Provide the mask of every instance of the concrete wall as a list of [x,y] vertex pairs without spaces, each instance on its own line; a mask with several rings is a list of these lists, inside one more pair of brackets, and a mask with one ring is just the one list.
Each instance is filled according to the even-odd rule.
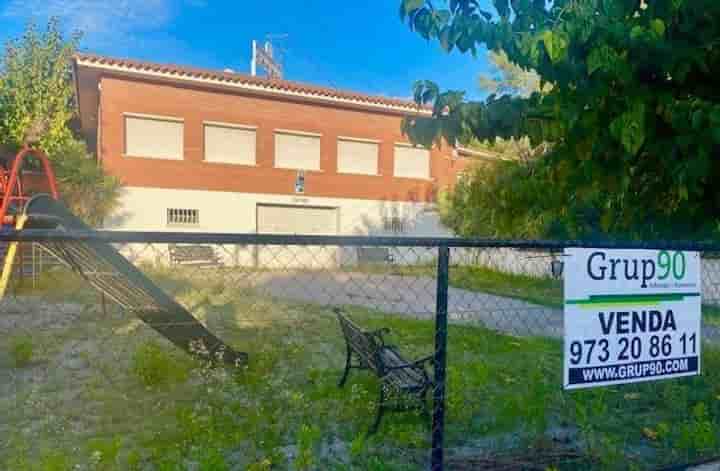
[[[105,228],[111,230],[148,231],[173,231],[235,233],[257,233],[257,204],[328,207],[338,209],[338,235],[356,235],[414,237],[450,237],[450,232],[441,225],[433,203],[401,202],[340,198],[328,198],[282,195],[125,187],[122,191],[121,203],[114,216],[106,221]],[[271,260],[263,263],[263,268],[306,268],[311,269],[328,268],[357,263],[355,248],[317,247],[227,247],[217,250],[228,264],[244,266],[258,266],[258,259]],[[200,225],[177,228],[165,224],[167,208],[181,208],[196,209],[200,210]],[[137,245],[125,247],[123,253],[133,259],[162,263],[167,260],[167,248],[156,244],[151,247]],[[393,253],[398,264],[426,263],[432,260],[432,253],[425,250],[396,249]],[[393,234],[384,230],[384,217],[396,215],[404,220],[408,231],[403,234]],[[265,251],[260,257],[257,250]]]

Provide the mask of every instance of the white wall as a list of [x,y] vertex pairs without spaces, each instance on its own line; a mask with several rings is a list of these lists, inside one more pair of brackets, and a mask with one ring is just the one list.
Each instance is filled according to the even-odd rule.
[[[257,204],[273,204],[329,207],[338,208],[338,235],[362,235],[412,237],[448,237],[452,234],[440,224],[434,204],[352,199],[311,197],[302,195],[280,195],[125,187],[122,191],[119,207],[114,216],[105,221],[105,228],[111,230],[146,231],[168,231],[238,233],[255,233],[257,229]],[[200,225],[193,227],[169,227],[165,224],[167,208],[199,209]],[[136,259],[140,258],[157,262],[166,259],[165,248],[156,245],[152,247],[128,247],[122,252]],[[228,262],[249,265],[253,264],[256,256],[251,247],[225,247],[222,254]],[[393,234],[384,230],[383,217],[399,216],[406,221],[407,233]],[[404,251],[395,250],[397,263],[410,264],[421,262],[418,251],[404,255]],[[342,264],[353,263],[355,250],[349,248],[342,250],[337,259]],[[326,260],[334,259],[330,254],[323,252],[314,257]]]
[[105,221],[105,228],[111,230],[160,231],[176,231],[178,228],[166,227],[165,222],[167,208],[200,209],[200,226],[183,228],[185,232],[256,233],[256,204],[273,204],[334,207],[339,208],[339,235],[391,235],[383,230],[383,216],[398,215],[408,222],[409,232],[397,236],[411,236],[446,237],[452,234],[440,224],[434,204],[428,203],[398,202],[371,200],[310,197],[303,196],[161,189],[151,188],[125,187],[122,191],[119,207],[113,216]]

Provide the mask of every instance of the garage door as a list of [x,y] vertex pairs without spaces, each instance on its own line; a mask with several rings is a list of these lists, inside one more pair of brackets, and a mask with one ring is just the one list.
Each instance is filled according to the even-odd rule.
[[[257,205],[257,233],[274,234],[325,235],[336,235],[338,231],[338,208],[296,206],[276,205]],[[336,247],[271,246],[258,249],[258,265],[262,267],[279,269],[288,268],[298,268],[317,269],[337,266],[337,257],[338,251]]]

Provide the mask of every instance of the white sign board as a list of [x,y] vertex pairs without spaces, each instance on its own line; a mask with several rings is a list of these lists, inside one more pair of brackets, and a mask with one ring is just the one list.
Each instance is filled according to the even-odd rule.
[[576,389],[696,375],[700,372],[701,322],[701,282],[699,253],[649,250],[617,250],[569,248],[565,250],[564,265],[564,389]]

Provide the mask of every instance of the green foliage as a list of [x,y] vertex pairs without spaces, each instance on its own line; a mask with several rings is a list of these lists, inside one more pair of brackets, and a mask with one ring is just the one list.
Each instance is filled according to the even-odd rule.
[[69,140],[60,147],[58,154],[63,157],[54,160],[54,167],[57,177],[62,199],[75,215],[94,226],[102,224],[104,217],[112,213],[117,207],[120,188],[120,180],[114,177],[104,175],[102,168],[88,152],[84,142],[77,140]]
[[136,377],[147,387],[154,387],[166,385],[174,381],[181,381],[187,378],[188,372],[175,356],[170,354],[167,349],[155,342],[151,341],[143,344],[134,353],[132,370]]
[[299,469],[312,469],[315,464],[315,449],[322,435],[317,426],[310,426],[304,423],[300,428],[297,435],[297,441],[298,453],[295,459],[295,466]]
[[80,34],[76,33],[67,38],[62,33],[57,19],[51,19],[45,30],[41,31],[34,25],[30,24],[21,38],[11,40],[7,43],[4,54],[0,59],[0,146],[8,153],[13,154],[26,143],[35,145],[46,152],[51,160],[59,183],[59,190],[64,201],[71,210],[90,224],[97,224],[114,209],[119,193],[119,180],[106,176],[86,147],[73,132],[72,123],[76,116],[71,65],[71,60],[79,44]]
[[10,354],[14,364],[17,367],[22,367],[28,365],[32,359],[35,351],[35,345],[31,336],[22,334],[15,336],[10,339]]
[[547,86],[543,89],[540,85],[541,80],[538,74],[532,70],[527,70],[511,62],[504,51],[498,52],[489,51],[488,58],[493,68],[493,75],[482,74],[479,79],[479,85],[482,90],[491,94],[501,94],[518,95],[523,97],[527,97],[534,93],[543,90],[548,90],[552,87]]
[[[713,182],[720,173],[720,101],[715,85],[720,69],[720,3],[713,0],[656,0],[649,2],[618,0],[559,0],[555,2],[494,0],[494,11],[485,10],[481,3],[470,0],[412,2],[405,0],[400,7],[401,18],[423,37],[437,41],[447,50],[476,53],[481,47],[507,54],[508,61],[525,70],[535,70],[549,90],[527,96],[491,96],[483,102],[467,102],[460,91],[441,92],[433,82],[416,83],[416,101],[433,105],[434,119],[408,118],[402,128],[412,140],[428,146],[445,138],[448,142],[529,136],[533,145],[550,141],[553,149],[530,168],[506,168],[487,178],[498,184],[487,190],[496,197],[494,217],[475,222],[472,234],[551,236],[596,237],[611,235],[629,237],[715,237],[720,217],[720,203]],[[522,194],[519,198],[499,185],[515,179],[522,180],[512,186]],[[485,226],[489,223],[500,224],[500,230]],[[489,208],[481,204],[478,214]],[[525,197],[535,191],[534,199]]]
[[38,468],[41,471],[69,471],[72,469],[70,457],[61,451],[55,450],[50,450],[42,453]]
[[[537,176],[545,170],[536,162],[522,162],[518,161],[479,165],[468,171],[468,175],[458,183],[453,192],[446,195],[439,207],[443,223],[462,236],[536,238],[550,232],[558,220],[551,208],[562,196],[547,190],[547,182]],[[544,198],[537,198],[542,194]]]
[[677,447],[683,450],[701,452],[711,450],[718,445],[718,438],[716,432],[716,425],[709,413],[707,407],[704,403],[700,402],[693,407],[689,418],[679,426],[679,437]]
[[62,145],[73,138],[72,133],[67,124],[73,118],[73,92],[70,64],[71,59],[79,43],[80,37],[77,33],[67,40],[62,36],[57,19],[51,19],[45,31],[41,32],[33,25],[29,26],[21,38],[11,40],[7,43],[0,67],[2,76],[0,90],[0,135],[3,143],[10,146],[19,147],[24,143],[30,127],[35,123],[40,122],[44,124],[44,131],[40,137],[39,146],[49,154],[55,154]]
[[111,439],[91,439],[88,444],[88,449],[92,462],[96,469],[102,470],[107,469],[114,469],[119,465],[118,460],[122,442],[118,436]]

